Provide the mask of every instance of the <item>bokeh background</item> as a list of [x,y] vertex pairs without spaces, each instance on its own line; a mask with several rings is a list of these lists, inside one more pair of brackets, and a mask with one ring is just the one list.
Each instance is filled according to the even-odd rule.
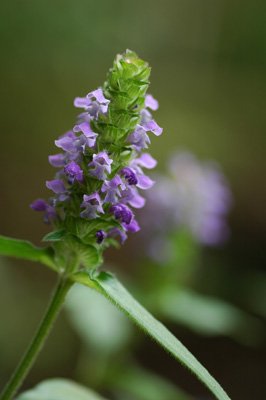
[[[266,3],[262,0],[194,0],[136,1],[102,0],[13,1],[1,0],[0,5],[0,35],[1,55],[0,72],[1,94],[1,144],[0,148],[1,182],[0,212],[1,234],[33,241],[36,245],[49,230],[28,206],[36,198],[49,196],[44,181],[52,179],[54,172],[47,159],[48,155],[57,153],[53,141],[74,125],[77,113],[72,100],[77,96],[82,96],[101,85],[116,54],[130,48],[152,66],[150,91],[161,103],[155,119],[164,129],[164,134],[152,141],[150,152],[159,161],[157,169],[162,171],[172,148],[187,148],[201,159],[213,159],[219,162],[228,178],[234,197],[234,206],[230,216],[231,240],[224,248],[204,250],[199,271],[193,284],[200,293],[214,295],[231,303],[248,312],[263,325],[260,338],[248,345],[224,336],[205,337],[178,325],[169,326],[212,373],[234,399],[248,399],[265,400],[266,341],[265,336],[266,302],[265,237],[266,219],[265,141],[266,119]],[[55,281],[55,275],[41,266],[21,261],[1,259],[0,277],[0,386],[4,385],[29,341],[44,310]],[[23,388],[27,388],[44,379],[57,376],[86,381],[77,371],[77,361],[81,346],[80,339],[66,314],[62,313],[45,347]],[[168,379],[197,398],[211,398],[202,385],[146,337],[134,353],[139,363]],[[106,253],[105,261],[129,283],[135,268],[132,252],[138,252],[135,241],[130,239],[121,251],[112,250]],[[137,330],[133,333],[138,342],[143,334]]]

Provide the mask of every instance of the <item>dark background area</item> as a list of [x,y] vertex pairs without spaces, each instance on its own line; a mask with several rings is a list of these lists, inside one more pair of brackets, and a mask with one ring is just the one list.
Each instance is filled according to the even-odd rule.
[[[49,230],[28,206],[37,198],[49,198],[44,182],[53,178],[54,170],[48,163],[48,155],[57,153],[53,141],[75,124],[77,112],[72,103],[76,96],[83,96],[102,84],[116,54],[128,48],[134,51],[152,66],[150,93],[160,101],[160,107],[155,117],[165,132],[153,141],[149,151],[158,161],[158,170],[163,170],[170,152],[175,148],[186,148],[192,151],[201,159],[215,159],[222,165],[230,183],[234,198],[234,206],[230,216],[231,240],[224,248],[204,251],[202,265],[197,277],[196,286],[200,292],[212,294],[232,302],[265,322],[266,314],[265,226],[266,170],[265,144],[266,112],[266,1],[215,0],[141,1],[78,0],[28,1],[0,1],[0,36],[1,54],[0,73],[1,95],[1,140],[0,151],[1,177],[0,218],[2,235],[30,240],[38,245],[41,239]],[[55,275],[44,268],[30,263],[1,259],[0,278],[0,387],[6,381],[30,339],[44,309],[55,281]],[[235,400],[265,400],[266,341],[263,337],[255,347],[247,347],[227,338],[205,338],[176,327],[170,327],[212,373]],[[80,344],[66,317],[62,314],[45,348],[25,384],[27,388],[41,380],[55,376],[72,377]],[[189,392],[209,398],[206,390],[184,369],[146,338],[137,356],[144,364],[170,378]],[[117,265],[129,279],[135,273],[130,255],[135,242],[130,240],[121,251],[107,251],[105,259]]]

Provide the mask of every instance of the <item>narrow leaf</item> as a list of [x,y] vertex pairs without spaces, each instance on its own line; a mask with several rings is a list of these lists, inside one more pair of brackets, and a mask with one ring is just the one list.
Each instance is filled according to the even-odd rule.
[[2,255],[14,257],[28,260],[40,262],[56,271],[57,268],[54,262],[54,251],[52,247],[40,248],[36,247],[31,243],[27,241],[23,241],[5,237],[0,236],[0,254]]
[[82,283],[99,291],[123,311],[148,334],[153,338],[164,348],[194,373],[213,393],[218,400],[231,400],[218,383],[210,374],[179,340],[162,324],[157,320],[142,306],[137,302],[115,277],[108,273],[102,272],[98,275],[89,274],[88,272],[84,271],[72,275],[72,280]]
[[21,394],[15,400],[107,400],[104,398],[95,392],[81,385],[69,380],[65,379],[51,379],[43,382],[37,385],[36,387]]

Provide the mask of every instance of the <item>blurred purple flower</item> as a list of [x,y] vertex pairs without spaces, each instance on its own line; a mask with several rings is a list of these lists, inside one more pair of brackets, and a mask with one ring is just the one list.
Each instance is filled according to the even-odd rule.
[[[181,228],[188,230],[192,236],[197,242],[208,245],[217,245],[222,243],[229,237],[229,231],[226,220],[226,217],[232,203],[232,196],[226,180],[220,168],[216,163],[204,162],[199,162],[191,153],[177,153],[170,158],[168,167],[171,176],[157,175],[156,180],[157,184],[147,195],[149,201],[143,221],[148,227],[150,233],[153,228],[153,231],[159,233],[175,231]],[[156,213],[156,219],[153,217]]]
[[48,225],[50,225],[51,222],[50,221],[51,219],[55,221],[57,218],[57,216],[55,208],[48,204],[43,200],[41,199],[39,199],[30,205],[30,206],[32,210],[45,213],[43,218],[44,222]]

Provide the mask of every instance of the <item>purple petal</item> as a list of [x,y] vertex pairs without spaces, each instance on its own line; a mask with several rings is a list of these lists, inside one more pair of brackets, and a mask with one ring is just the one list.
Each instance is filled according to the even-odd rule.
[[157,136],[161,135],[161,134],[163,131],[164,130],[160,127],[158,125],[154,120],[152,120],[148,122],[142,127],[147,131],[150,131],[154,133]]
[[139,158],[135,159],[135,162],[142,167],[150,169],[154,168],[157,164],[157,162],[151,155],[147,153],[143,153]]
[[56,193],[63,193],[67,191],[67,190],[64,185],[62,181],[60,180],[54,180],[50,181],[46,181],[46,187],[52,190]]
[[33,203],[30,205],[31,209],[35,210],[33,211],[38,211],[43,212],[47,210],[47,205],[45,201],[41,199],[36,200],[34,203]]
[[80,98],[82,97],[79,97],[75,98],[74,102],[74,106],[78,108],[84,108],[88,107],[92,103],[90,99],[86,97]]
[[93,132],[91,128],[89,123],[88,122],[84,122],[78,125],[75,125],[73,129],[74,132],[80,132],[80,131],[88,138],[94,137],[92,138],[94,138],[98,136],[98,134]]
[[124,243],[127,238],[127,236],[125,232],[124,232],[120,229],[116,227],[112,228],[108,233],[108,237],[111,237],[120,235],[121,239],[121,244],[125,244]]
[[61,148],[65,151],[69,152],[74,151],[76,150],[73,142],[74,142],[73,138],[67,137],[65,137],[58,140],[55,140],[55,145],[60,148]]
[[52,155],[48,157],[49,161],[50,164],[55,167],[60,168],[64,166],[65,164],[65,155],[63,154],[55,154],[57,155]]
[[148,94],[147,96],[146,94],[145,101],[145,107],[147,107],[155,111],[156,110],[158,109],[159,105],[158,101],[157,100],[153,98],[153,96]]
[[128,232],[135,233],[133,232],[137,232],[141,229],[140,228],[136,220],[133,220],[129,223],[131,224],[126,224],[122,223],[123,228]]
[[142,175],[138,177],[139,181],[137,185],[139,188],[147,190],[145,189],[147,189],[151,188],[155,183],[155,181],[151,180],[148,176]]
[[137,208],[141,208],[145,205],[146,201],[147,200],[138,194],[136,195],[132,198],[133,199],[128,200],[128,202],[132,207]]
[[110,102],[110,100],[106,99],[103,95],[103,93],[102,89],[98,89],[94,91],[89,93],[87,96],[89,98],[93,98],[93,97],[101,104],[103,104],[108,105]]

